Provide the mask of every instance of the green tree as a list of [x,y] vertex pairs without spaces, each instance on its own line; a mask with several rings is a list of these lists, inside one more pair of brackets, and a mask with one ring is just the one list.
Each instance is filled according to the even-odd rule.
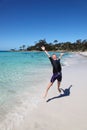
[[26,45],[22,45],[22,49],[25,50]]
[[58,40],[54,40],[53,42],[54,44],[58,44]]

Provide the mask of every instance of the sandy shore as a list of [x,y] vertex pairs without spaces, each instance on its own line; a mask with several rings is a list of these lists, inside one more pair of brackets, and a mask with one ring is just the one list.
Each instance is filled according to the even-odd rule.
[[[71,66],[63,68],[63,80],[61,85],[61,89],[66,90],[60,95],[57,90],[56,81],[55,83],[51,89],[49,91],[48,95],[46,99],[41,99],[41,102],[32,113],[29,113],[29,114],[22,125],[20,129],[23,130],[87,130],[87,100],[86,102],[87,96],[87,62],[82,62],[79,64],[75,64]],[[81,61],[82,59],[84,57],[81,57]],[[45,83],[46,85],[48,84],[46,83]]]
[[87,51],[83,52],[80,52],[80,55],[87,56]]

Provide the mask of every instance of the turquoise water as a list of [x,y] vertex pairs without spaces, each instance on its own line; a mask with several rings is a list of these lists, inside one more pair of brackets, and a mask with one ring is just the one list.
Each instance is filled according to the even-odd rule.
[[[0,52],[0,120],[1,124],[4,124],[2,129],[0,130],[7,129],[13,129],[11,128],[4,128],[5,124],[3,123],[4,121],[7,122],[6,127],[7,125],[7,124],[11,124],[12,122],[12,118],[19,120],[20,120],[20,114],[17,114],[21,112],[22,114],[21,116],[24,117],[24,114],[25,116],[27,110],[32,110],[39,101],[40,99],[40,95],[44,89],[44,84],[45,86],[47,82],[48,84],[49,79],[47,79],[47,72],[49,76],[50,74],[51,76],[51,65],[49,60],[48,59],[48,58],[44,52]],[[72,54],[66,53],[65,54],[61,62],[64,64],[65,60],[66,59],[72,56]],[[59,53],[56,52],[56,53],[59,57]],[[50,54],[53,54],[53,52],[50,52]],[[17,115],[18,116],[15,116],[15,112]],[[10,115],[10,116],[7,115],[11,114]],[[8,118],[9,116],[9,120]],[[11,126],[9,125],[7,126]]]

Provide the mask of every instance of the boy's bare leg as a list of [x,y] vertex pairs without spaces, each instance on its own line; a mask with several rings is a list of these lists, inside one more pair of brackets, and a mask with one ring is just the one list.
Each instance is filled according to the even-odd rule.
[[52,85],[54,83],[50,82],[47,87],[46,91],[43,97],[45,98],[47,96],[48,92],[48,91]]
[[57,80],[58,88],[59,93],[61,93],[60,84],[62,83],[58,81]]

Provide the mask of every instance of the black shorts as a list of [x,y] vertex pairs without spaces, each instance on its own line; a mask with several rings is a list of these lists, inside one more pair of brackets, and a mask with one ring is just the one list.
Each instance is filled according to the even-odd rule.
[[60,83],[62,79],[62,73],[60,72],[56,73],[55,72],[52,76],[50,81],[53,83],[55,80],[58,80]]

